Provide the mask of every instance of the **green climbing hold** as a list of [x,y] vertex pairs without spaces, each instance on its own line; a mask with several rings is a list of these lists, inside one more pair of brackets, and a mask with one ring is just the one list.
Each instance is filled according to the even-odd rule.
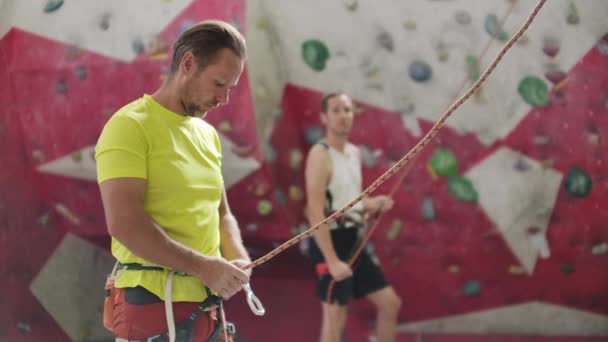
[[49,13],[55,11],[61,7],[63,5],[64,1],[62,0],[48,0],[45,6],[44,7],[44,11],[45,13]]
[[472,202],[477,201],[479,196],[473,185],[469,179],[460,176],[450,177],[448,184],[448,189],[458,200],[468,202]]
[[481,73],[479,65],[478,58],[474,55],[470,54],[466,56],[467,72],[468,76],[471,81],[476,81],[480,77]]
[[533,76],[525,77],[519,84],[518,89],[519,94],[521,95],[525,102],[535,107],[545,107],[550,104],[550,99],[548,93],[548,87],[546,83],[541,79]]
[[488,34],[494,38],[500,41],[504,41],[508,40],[509,36],[502,28],[497,16],[493,14],[486,15],[486,18],[484,24],[485,29]]
[[584,197],[588,196],[592,189],[592,179],[586,172],[581,169],[575,167],[575,168],[570,169],[564,183],[564,187],[569,194],[576,197]]
[[561,272],[568,275],[573,274],[575,271],[575,266],[571,264],[562,264],[560,267]]
[[265,216],[269,215],[272,211],[273,207],[271,202],[267,200],[262,200],[258,202],[258,207],[257,205],[258,212],[260,215]]
[[469,297],[478,296],[480,293],[481,289],[481,285],[479,281],[475,280],[469,280],[464,284],[463,289],[464,294]]
[[577,25],[580,21],[580,17],[577,9],[575,3],[571,1],[568,8],[567,16],[567,20],[568,24],[575,25]]
[[449,149],[445,148],[437,148],[429,163],[431,168],[436,175],[447,177],[456,176],[457,174],[457,161],[455,155]]
[[325,69],[326,63],[330,56],[329,50],[326,45],[322,42],[314,39],[305,41],[302,45],[302,57],[305,63],[309,66],[316,71],[321,71]]

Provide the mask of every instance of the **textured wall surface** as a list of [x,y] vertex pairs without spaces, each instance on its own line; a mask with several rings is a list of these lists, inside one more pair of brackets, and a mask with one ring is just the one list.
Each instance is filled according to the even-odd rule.
[[[369,185],[418,142],[448,105],[479,77],[505,42],[523,22],[536,2],[529,0],[390,1],[256,0],[52,1],[0,1],[0,268],[5,276],[0,289],[4,298],[0,307],[0,341],[90,341],[111,340],[100,321],[103,279],[112,264],[92,155],[98,135],[111,114],[125,104],[159,87],[168,68],[170,43],[180,31],[200,20],[216,17],[231,22],[247,35],[250,55],[246,71],[228,104],[207,116],[221,134],[228,196],[252,256],[257,257],[308,227],[304,219],[303,167],[309,148],[324,134],[318,116],[321,94],[337,89],[349,92],[358,104],[352,141],[362,148],[364,184]],[[404,303],[400,318],[400,341],[598,341],[608,339],[608,167],[606,163],[608,124],[608,3],[602,0],[550,0],[521,41],[514,46],[481,90],[456,112],[439,135],[407,168],[406,180],[398,186],[396,175],[376,192],[385,193],[397,186],[394,209],[384,215],[370,246]],[[240,341],[315,341],[321,312],[314,296],[314,273],[303,254],[304,242],[255,270],[252,286],[269,311],[265,317],[252,316],[241,293],[228,303],[228,315],[238,323]],[[373,307],[363,301],[352,307],[347,341],[367,341],[375,322]]]

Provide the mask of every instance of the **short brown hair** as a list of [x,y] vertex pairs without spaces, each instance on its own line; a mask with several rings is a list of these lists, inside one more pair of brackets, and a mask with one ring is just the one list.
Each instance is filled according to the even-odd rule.
[[176,72],[183,57],[187,52],[191,52],[195,57],[199,67],[203,68],[212,63],[213,63],[218,51],[224,48],[227,48],[234,52],[239,58],[246,59],[246,46],[244,37],[238,30],[226,22],[218,20],[205,20],[191,27],[179,35],[173,46],[173,53],[170,73]]
[[350,99],[350,96],[344,92],[339,91],[337,92],[332,92],[327,94],[322,98],[321,103],[321,110],[323,113],[327,113],[329,102],[330,99],[343,95],[349,96]]

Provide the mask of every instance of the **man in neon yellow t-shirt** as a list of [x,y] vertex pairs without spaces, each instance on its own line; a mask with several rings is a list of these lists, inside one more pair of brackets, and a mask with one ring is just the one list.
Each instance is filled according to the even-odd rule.
[[[159,340],[172,331],[169,310],[174,312],[174,322],[188,326],[190,335],[194,331],[193,341],[206,341],[212,333],[210,321],[216,318],[214,309],[208,311],[214,314],[199,314],[196,319],[187,320],[202,302],[216,294],[224,299],[230,298],[249,281],[250,272],[240,269],[251,261],[243,245],[237,223],[229,208],[221,172],[221,147],[216,130],[202,119],[210,109],[227,103],[230,89],[236,85],[243,70],[246,53],[244,37],[235,29],[222,21],[204,21],[181,33],[174,45],[171,69],[166,82],[153,94],[144,96],[128,104],[115,113],[105,126],[96,146],[98,180],[108,229],[112,239],[112,253],[118,261],[118,271],[111,290],[112,310],[108,313],[109,327],[120,340],[145,340],[158,334]],[[167,312],[163,303],[170,300]]]

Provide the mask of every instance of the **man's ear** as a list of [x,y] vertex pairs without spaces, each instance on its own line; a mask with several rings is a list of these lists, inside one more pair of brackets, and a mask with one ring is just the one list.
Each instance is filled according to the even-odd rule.
[[327,114],[323,112],[320,112],[320,119],[322,124],[325,125],[327,124]]
[[184,54],[180,63],[180,69],[182,69],[182,73],[189,74],[194,72],[196,68],[196,62],[194,58],[194,55],[189,51]]

